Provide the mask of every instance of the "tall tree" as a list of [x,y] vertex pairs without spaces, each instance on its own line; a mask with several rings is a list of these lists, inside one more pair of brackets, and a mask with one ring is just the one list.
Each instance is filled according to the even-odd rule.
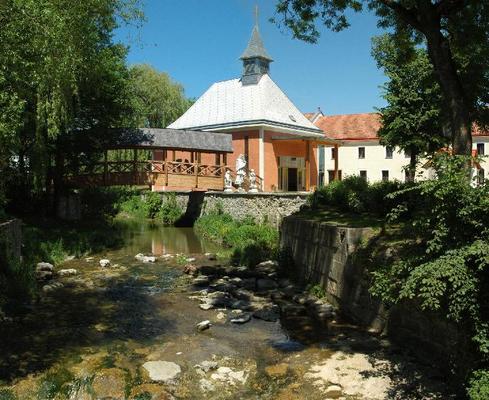
[[392,29],[396,32],[404,31],[417,41],[423,40],[426,44],[427,51],[445,100],[452,144],[455,153],[470,155],[472,144],[471,129],[473,120],[487,125],[488,67],[486,61],[489,55],[489,2],[477,0],[277,0],[277,11],[281,19],[278,22],[291,29],[294,37],[311,42],[316,42],[320,34],[316,27],[316,21],[320,20],[328,28],[338,31],[348,27],[347,10],[361,11],[365,7],[375,11],[378,17],[380,26]]
[[136,124],[141,127],[164,128],[183,114],[190,106],[193,102],[185,97],[183,87],[179,84],[173,81],[167,73],[158,71],[150,65],[144,64],[132,66],[130,72],[130,85]]
[[395,39],[392,35],[387,34],[374,38],[372,52],[380,68],[384,70],[388,80],[383,86],[383,95],[388,105],[380,109],[382,124],[379,134],[382,144],[394,147],[399,147],[410,154],[409,179],[414,182],[417,161],[419,156],[427,153],[431,153],[448,144],[449,140],[443,133],[443,102],[440,88],[434,77],[434,72],[424,48],[415,46],[408,37],[399,38]]
[[15,166],[22,179],[13,182],[23,182],[25,190],[43,193],[49,185],[51,177],[50,170],[61,161],[60,157],[66,150],[65,146],[69,137],[92,128],[100,129],[114,125],[128,110],[125,90],[128,74],[125,64],[126,48],[112,42],[113,31],[121,21],[138,21],[141,17],[137,4],[138,0],[86,0],[82,2],[74,2],[70,0],[1,0],[0,5],[0,95],[0,138],[9,140],[7,159],[17,161]]

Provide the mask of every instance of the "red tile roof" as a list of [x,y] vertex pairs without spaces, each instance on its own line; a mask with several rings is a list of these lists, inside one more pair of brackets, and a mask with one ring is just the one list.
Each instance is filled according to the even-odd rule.
[[374,140],[378,139],[377,133],[381,126],[380,115],[376,113],[364,113],[360,114],[352,114],[328,116],[320,116],[315,123],[315,125],[322,129],[326,136],[334,139],[343,140]]
[[[378,140],[378,131],[381,126],[380,114],[376,113],[362,113],[360,114],[351,114],[327,116],[321,116],[316,120],[315,125],[321,129],[325,134],[329,138],[340,140]],[[472,134],[474,136],[489,136],[489,131],[485,130],[474,124]],[[306,116],[315,114],[307,113]]]

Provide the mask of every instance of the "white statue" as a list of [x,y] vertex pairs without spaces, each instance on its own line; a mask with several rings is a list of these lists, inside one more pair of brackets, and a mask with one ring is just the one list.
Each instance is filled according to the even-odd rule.
[[254,171],[254,169],[251,169],[249,173],[249,180],[250,184],[249,191],[250,193],[254,193],[258,192],[258,188],[256,182],[256,175]]
[[224,177],[224,192],[233,192],[232,177],[230,169],[226,169],[226,171]]
[[244,190],[242,187],[246,174],[246,161],[245,157],[242,153],[236,160],[236,174],[235,183],[238,187],[238,191],[242,192]]

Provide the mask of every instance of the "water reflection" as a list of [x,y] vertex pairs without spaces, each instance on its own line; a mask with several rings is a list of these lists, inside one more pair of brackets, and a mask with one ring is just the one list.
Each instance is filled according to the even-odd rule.
[[157,255],[183,253],[189,254],[196,253],[217,252],[219,248],[216,244],[205,240],[199,237],[195,232],[193,228],[171,227],[165,226],[149,221],[145,221],[126,219],[118,219],[117,223],[124,237],[127,250],[137,253],[151,253]]

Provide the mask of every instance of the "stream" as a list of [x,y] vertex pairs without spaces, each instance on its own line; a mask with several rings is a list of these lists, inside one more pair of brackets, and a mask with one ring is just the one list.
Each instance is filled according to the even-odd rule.
[[[75,269],[77,273],[55,278],[60,284],[42,292],[38,300],[7,324],[0,325],[0,400],[49,399],[63,400],[120,399],[146,400],[155,399],[367,399],[455,399],[447,390],[442,374],[429,365],[424,365],[387,341],[334,318],[326,322],[319,322],[303,311],[300,304],[289,303],[290,314],[282,311],[276,322],[252,317],[247,323],[231,323],[230,308],[200,309],[197,299],[204,292],[192,285],[193,277],[184,273],[185,264],[219,266],[227,262],[211,256],[223,250],[218,246],[202,239],[190,228],[169,228],[142,221],[120,220],[118,224],[125,241],[121,248],[84,258],[66,261],[58,269]],[[260,299],[281,298],[280,289],[252,294]],[[138,253],[157,256],[156,262],[144,262],[135,258]],[[195,326],[206,319],[211,323],[210,328],[200,331]],[[110,267],[100,267],[100,259],[110,259]],[[239,282],[224,275],[221,280]]]

